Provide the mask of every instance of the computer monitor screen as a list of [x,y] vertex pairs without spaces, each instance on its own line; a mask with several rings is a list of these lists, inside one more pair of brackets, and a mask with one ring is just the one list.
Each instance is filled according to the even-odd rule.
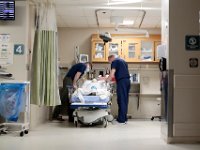
[[15,1],[11,0],[6,0],[8,1],[0,1],[0,20],[15,20]]

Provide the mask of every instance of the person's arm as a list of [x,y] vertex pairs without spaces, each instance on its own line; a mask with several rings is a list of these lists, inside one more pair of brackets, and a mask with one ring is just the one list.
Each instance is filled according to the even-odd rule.
[[114,76],[114,75],[116,71],[117,70],[113,68],[112,70],[111,68],[111,71],[107,79],[106,78],[106,82],[110,82]]
[[74,78],[73,83],[73,87],[76,88],[77,88],[77,82],[79,79],[81,75],[81,72],[77,72]]

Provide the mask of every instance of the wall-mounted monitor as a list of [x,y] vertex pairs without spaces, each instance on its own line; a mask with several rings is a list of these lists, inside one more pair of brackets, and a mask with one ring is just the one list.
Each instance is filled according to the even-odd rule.
[[1,0],[0,1],[0,20],[15,20],[15,1],[13,0],[6,0],[8,1],[4,0],[3,1]]
[[84,63],[89,61],[89,58],[87,54],[80,54],[79,57],[79,62]]

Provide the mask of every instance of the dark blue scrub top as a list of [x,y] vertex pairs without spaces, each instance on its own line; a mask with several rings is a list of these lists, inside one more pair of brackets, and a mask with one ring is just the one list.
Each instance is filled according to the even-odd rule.
[[118,81],[125,78],[129,78],[130,77],[128,69],[128,65],[123,59],[117,58],[111,63],[111,69],[115,69],[116,70],[115,75],[116,80]]
[[80,63],[76,64],[73,66],[71,68],[68,72],[66,76],[71,78],[73,82],[75,76],[77,72],[81,72],[81,76],[80,77],[83,75],[86,69],[86,65],[83,63]]

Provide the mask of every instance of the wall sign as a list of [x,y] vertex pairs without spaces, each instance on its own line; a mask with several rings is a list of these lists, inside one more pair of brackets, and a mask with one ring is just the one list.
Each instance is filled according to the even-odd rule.
[[13,46],[10,42],[6,43],[4,42],[0,42],[0,65],[4,65],[13,64]]
[[198,66],[198,58],[190,58],[189,60],[189,64],[190,68],[197,68]]
[[4,43],[7,42],[5,43],[10,42],[10,34],[0,34],[0,42]]
[[24,53],[24,45],[22,44],[14,44],[14,54],[17,55],[23,55]]
[[191,50],[189,51],[193,50],[191,51],[196,50],[200,50],[200,36],[198,35],[186,35],[185,40],[185,49],[187,50]]
[[6,65],[13,64],[13,44],[11,42],[11,38],[10,34],[6,33],[2,33],[4,34],[0,34],[0,65]]

